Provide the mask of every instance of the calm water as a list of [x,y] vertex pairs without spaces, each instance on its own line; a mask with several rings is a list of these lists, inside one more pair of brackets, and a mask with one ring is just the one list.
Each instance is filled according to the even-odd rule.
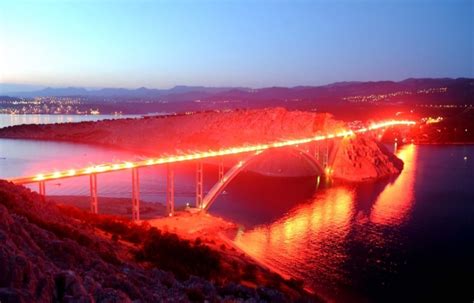
[[[245,173],[235,179],[212,207],[211,211],[240,223],[242,227],[235,237],[235,243],[251,255],[280,272],[300,279],[327,298],[339,302],[434,301],[442,296],[454,302],[463,301],[471,302],[474,298],[472,285],[474,244],[474,146],[422,146],[406,145],[398,151],[398,156],[405,161],[405,169],[400,175],[392,179],[356,185],[338,184],[315,178],[271,178]],[[133,160],[139,156],[129,152],[79,144],[0,139],[0,178],[11,177],[64,168],[79,167],[98,162]],[[142,200],[165,202],[165,172],[163,168],[148,168],[140,171],[141,196]],[[98,176],[99,196],[131,197],[130,171]],[[194,201],[194,164],[176,166],[176,192],[178,205]],[[87,195],[89,191],[87,177],[47,183],[47,195]],[[208,167],[205,171],[205,187],[209,188],[217,180],[217,170]]]
[[0,114],[0,128],[8,126],[27,124],[42,124],[65,123],[76,122],[93,121],[97,121],[107,119],[117,119],[131,117],[138,117],[135,115],[125,115],[121,116],[109,115],[45,115],[41,114],[35,115],[18,115]]
[[399,150],[398,156],[405,161],[405,169],[398,177],[388,180],[359,185],[327,184],[323,181],[315,193],[309,194],[316,186],[310,179],[271,186],[267,180],[254,176],[239,180],[228,189],[229,197],[238,196],[236,200],[226,199],[216,204],[216,211],[230,218],[234,218],[246,225],[235,237],[235,243],[255,258],[285,274],[304,280],[307,285],[321,293],[327,298],[339,302],[368,302],[407,301],[427,302],[446,297],[450,302],[472,301],[474,297],[473,278],[474,264],[474,146],[420,146],[408,145]]

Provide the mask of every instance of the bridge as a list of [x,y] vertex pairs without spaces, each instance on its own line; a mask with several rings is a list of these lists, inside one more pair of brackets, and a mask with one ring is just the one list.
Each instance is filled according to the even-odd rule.
[[[331,166],[339,141],[344,138],[396,126],[407,126],[414,125],[415,121],[399,120],[391,120],[378,123],[374,123],[369,126],[353,130],[345,130],[335,133],[319,134],[312,137],[277,141],[263,144],[251,145],[199,152],[194,152],[155,158],[150,158],[138,161],[130,161],[119,163],[105,163],[78,169],[71,169],[9,179],[8,181],[18,184],[28,184],[37,183],[39,187],[39,194],[46,197],[46,182],[50,181],[89,175],[90,185],[90,209],[92,213],[98,213],[97,175],[126,170],[131,170],[132,194],[132,220],[140,220],[140,206],[139,169],[145,167],[166,165],[167,171],[166,209],[169,216],[174,215],[174,175],[173,164],[183,162],[196,161],[196,208],[204,211],[209,209],[219,195],[232,180],[252,163],[263,157],[269,150],[285,148],[302,156],[309,164],[322,173],[331,174]],[[226,172],[222,161],[219,162],[218,181],[205,195],[203,191],[203,159],[219,159],[231,155],[238,155],[242,157],[235,165]]]

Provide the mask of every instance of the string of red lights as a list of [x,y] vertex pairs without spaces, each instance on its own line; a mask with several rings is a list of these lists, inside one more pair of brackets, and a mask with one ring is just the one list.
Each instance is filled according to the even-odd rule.
[[347,130],[336,133],[324,135],[319,135],[307,138],[284,140],[271,143],[238,147],[227,148],[219,150],[212,150],[187,154],[176,155],[157,158],[150,158],[145,160],[135,161],[128,161],[121,163],[107,163],[76,169],[71,169],[60,171],[56,171],[48,173],[39,173],[33,176],[13,178],[8,180],[16,184],[25,184],[51,180],[68,178],[93,174],[103,173],[127,169],[181,162],[237,154],[262,151],[273,148],[278,148],[302,144],[336,138],[344,137],[367,132],[378,129],[400,125],[413,125],[417,122],[405,120],[391,120],[372,124],[368,127],[355,130]]

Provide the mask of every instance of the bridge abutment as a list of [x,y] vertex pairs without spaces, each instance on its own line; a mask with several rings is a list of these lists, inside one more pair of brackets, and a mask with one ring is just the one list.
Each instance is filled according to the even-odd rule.
[[219,164],[218,180],[218,181],[222,182],[222,181],[224,174],[224,166],[223,161],[220,161]]
[[198,161],[196,171],[196,208],[202,208],[203,194],[203,165],[202,161]]
[[90,196],[91,194],[90,201],[90,209],[91,213],[96,214],[98,213],[98,206],[97,187],[97,175],[95,174],[91,174],[90,177]]
[[167,167],[167,189],[166,193],[167,193],[166,205],[166,209],[168,216],[173,216],[174,214],[174,201],[174,169],[172,165],[173,164],[168,164]]
[[139,193],[140,195],[139,182],[139,177],[138,168],[134,167],[133,169],[132,167],[132,220],[136,221],[141,219],[140,218],[140,207],[139,202],[140,204],[140,200]]

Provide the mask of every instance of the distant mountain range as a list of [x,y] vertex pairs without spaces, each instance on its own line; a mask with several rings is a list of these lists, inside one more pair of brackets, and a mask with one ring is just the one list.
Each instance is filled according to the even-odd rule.
[[[34,97],[57,96],[84,96],[107,97],[150,97],[152,98],[167,95],[180,94],[192,92],[198,92],[212,94],[237,89],[233,87],[214,87],[192,86],[176,86],[170,89],[152,89],[141,87],[136,89],[116,88],[88,89],[81,87],[72,87],[56,88],[48,87],[40,89],[30,89],[29,85],[27,90],[17,90],[23,86],[20,84],[0,84],[0,95],[16,97]],[[236,88],[240,90],[244,88]],[[17,89],[14,91],[9,89]]]
[[15,97],[73,96],[81,96],[93,98],[100,98],[124,100],[129,99],[144,99],[168,101],[168,102],[191,101],[199,99],[212,101],[231,100],[291,100],[295,99],[306,100],[312,100],[317,99],[321,101],[339,99],[343,97],[378,94],[382,94],[406,91],[415,92],[422,90],[441,88],[447,88],[447,92],[450,97],[455,98],[459,101],[473,101],[474,95],[474,79],[466,78],[440,78],[436,79],[426,78],[419,79],[411,78],[399,82],[389,81],[361,82],[339,82],[327,85],[319,86],[273,87],[254,89],[242,87],[215,87],[193,86],[176,86],[170,89],[151,89],[143,87],[135,89],[115,88],[89,89],[79,87],[53,88],[49,87],[37,90],[29,90],[14,92],[9,92],[5,90],[16,86],[11,84],[0,84],[0,95]]

